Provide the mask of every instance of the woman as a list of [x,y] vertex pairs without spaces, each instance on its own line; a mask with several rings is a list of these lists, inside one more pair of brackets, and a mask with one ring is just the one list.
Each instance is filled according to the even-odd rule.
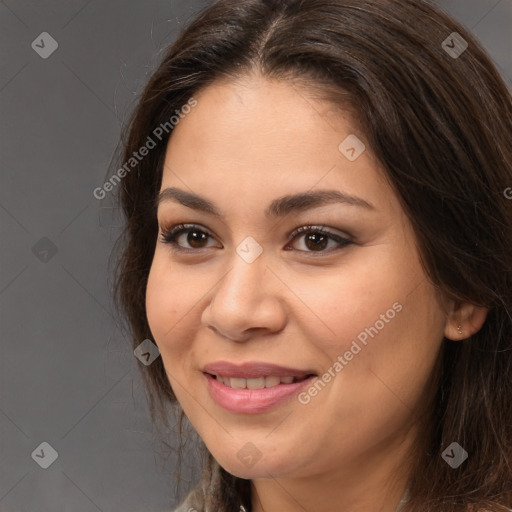
[[178,511],[360,511],[405,512],[506,511],[512,507],[512,203],[507,192],[512,184],[512,98],[479,42],[455,21],[424,0],[219,0],[199,15],[172,45],[146,86],[130,124],[122,158],[125,170],[118,188],[127,222],[116,293],[131,326],[134,348],[144,339],[153,339],[162,356],[142,369],[154,408],[163,415],[172,403],[186,415],[204,443],[206,456],[202,478]]

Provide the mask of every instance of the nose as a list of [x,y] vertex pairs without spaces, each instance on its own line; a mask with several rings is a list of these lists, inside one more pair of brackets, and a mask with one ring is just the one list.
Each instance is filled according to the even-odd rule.
[[283,329],[286,322],[286,312],[284,306],[283,285],[280,281],[267,266],[263,254],[250,264],[235,254],[232,267],[222,278],[212,291],[213,298],[203,312],[201,322],[218,335],[236,342],[245,342],[256,336],[260,337],[266,334],[274,334]]

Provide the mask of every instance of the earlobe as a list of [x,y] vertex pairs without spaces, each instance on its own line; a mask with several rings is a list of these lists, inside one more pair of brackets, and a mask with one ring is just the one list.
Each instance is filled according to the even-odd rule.
[[468,303],[455,303],[452,311],[448,316],[444,336],[454,341],[460,341],[468,338],[480,330],[486,320],[489,308]]

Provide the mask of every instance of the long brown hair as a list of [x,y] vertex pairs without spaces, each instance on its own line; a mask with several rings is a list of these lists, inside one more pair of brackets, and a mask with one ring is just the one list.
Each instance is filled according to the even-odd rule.
[[[301,82],[325,93],[325,98],[353,109],[361,130],[386,173],[414,229],[425,272],[432,283],[451,298],[490,308],[485,324],[475,335],[456,343],[445,338],[438,362],[439,372],[433,400],[415,456],[417,461],[410,477],[406,511],[450,512],[483,509],[499,511],[512,507],[512,202],[512,100],[510,92],[480,43],[467,31],[428,0],[219,0],[200,13],[171,45],[146,85],[127,128],[120,162],[125,163],[151,138],[155,145],[146,156],[127,168],[116,188],[127,224],[120,240],[115,295],[120,311],[128,321],[133,347],[152,336],[146,316],[145,291],[158,231],[154,202],[161,184],[165,148],[173,129],[153,134],[202,89],[222,77],[237,78],[256,70],[268,78]],[[204,500],[216,512],[232,512],[242,505],[251,511],[251,483],[226,473],[207,451],[202,481],[209,490]],[[170,403],[178,406],[160,357],[149,366],[140,365],[150,401],[152,418],[166,420]],[[454,471],[440,455],[455,440],[470,454],[464,464]],[[456,31],[469,46],[465,49]]]

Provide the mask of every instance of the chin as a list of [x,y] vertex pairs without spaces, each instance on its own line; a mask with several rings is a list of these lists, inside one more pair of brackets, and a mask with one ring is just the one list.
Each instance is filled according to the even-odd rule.
[[237,461],[231,461],[227,464],[220,464],[222,468],[233,476],[243,479],[251,480],[256,479],[271,478],[276,476],[272,467],[269,467],[260,461],[250,468]]
[[259,459],[255,451],[253,460],[246,454],[251,452],[250,448],[244,452],[240,453],[240,458],[236,454],[234,458],[231,453],[225,457],[218,458],[214,455],[215,458],[221,467],[233,476],[244,479],[262,479],[279,477],[289,473],[294,462],[288,456],[286,461],[276,460],[272,460],[262,454]]

